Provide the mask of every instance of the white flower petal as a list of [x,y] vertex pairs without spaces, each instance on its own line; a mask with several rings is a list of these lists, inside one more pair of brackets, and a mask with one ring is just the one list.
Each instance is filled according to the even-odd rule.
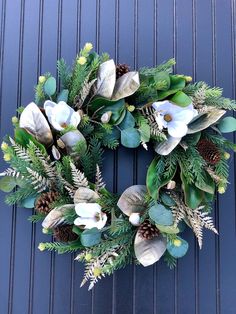
[[170,110],[170,109],[172,105],[172,103],[170,103],[170,102],[166,100],[167,101],[161,101],[153,103],[152,106],[156,111],[166,111]]
[[180,138],[186,135],[187,131],[187,125],[185,123],[178,121],[171,121],[168,125],[168,131],[169,135],[175,138]]
[[101,214],[101,218],[100,220],[96,222],[96,226],[94,227],[97,227],[99,230],[103,228],[105,225],[107,221],[107,215],[104,213]]
[[84,226],[85,229],[90,229],[94,227],[96,227],[97,223],[97,220],[94,218],[89,218],[79,217],[74,220],[74,225],[79,226]]
[[92,218],[96,216],[96,215],[101,213],[101,206],[99,204],[95,203],[77,203],[75,206],[75,210],[78,216],[85,217],[89,218],[88,217]]
[[178,112],[177,112],[173,114],[173,121],[179,121],[184,123],[187,124],[192,120],[194,116],[194,112],[191,110],[183,110]]
[[75,126],[73,127],[77,127],[81,120],[80,114],[77,112],[73,112],[70,118],[70,120],[69,124]]
[[57,105],[56,103],[49,100],[48,100],[44,102],[44,107],[46,115],[49,117],[50,114],[51,116],[52,109]]

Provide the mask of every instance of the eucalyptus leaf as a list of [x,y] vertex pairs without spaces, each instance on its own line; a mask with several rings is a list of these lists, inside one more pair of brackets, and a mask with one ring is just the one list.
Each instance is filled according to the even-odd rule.
[[176,258],[180,258],[184,256],[187,252],[189,247],[188,242],[183,239],[179,237],[176,237],[175,240],[171,241],[168,241],[167,245],[167,249],[171,256],[175,257]]
[[135,93],[138,89],[140,85],[139,76],[138,72],[128,72],[120,77],[116,82],[114,89],[114,91],[112,97],[113,100],[117,100],[122,99],[131,95]]
[[91,228],[93,229],[88,229],[82,232],[80,236],[80,240],[82,245],[86,247],[90,247],[99,244],[101,240],[101,232],[96,228]]
[[105,98],[110,99],[112,96],[115,85],[116,79],[116,67],[114,61],[115,60],[110,60],[103,62],[100,66],[98,71],[97,88],[97,95],[99,95]]
[[120,209],[125,215],[129,216],[133,213],[143,213],[145,210],[147,206],[145,199],[145,196],[147,192],[146,186],[144,185],[133,185],[128,188],[123,192],[118,201],[117,205]]
[[149,266],[153,264],[159,260],[165,252],[166,250],[166,239],[161,235],[157,236],[150,240],[147,240],[140,236],[139,232],[137,232],[134,243],[134,249],[137,260],[145,267]]
[[20,117],[19,126],[24,129],[31,134],[36,137],[37,140],[41,143],[47,146],[51,145],[53,141],[53,138],[51,130],[49,125],[46,119],[43,114],[35,103],[30,103],[24,110],[21,115]]
[[68,99],[69,91],[68,89],[63,89],[59,94],[57,97],[57,103],[60,103],[58,102],[63,101],[67,103]]
[[190,134],[198,132],[205,129],[214,124],[225,114],[225,110],[214,109],[206,113],[201,113],[196,116],[188,125],[188,130],[187,134]]
[[135,125],[135,120],[132,114],[128,111],[127,110],[125,116],[123,120],[119,125],[119,128],[123,130],[129,128],[133,128]]
[[228,133],[236,131],[236,119],[233,117],[225,117],[224,119],[220,120],[219,124],[217,125],[219,130],[223,133]]
[[162,203],[165,205],[170,207],[171,206],[175,206],[176,204],[172,197],[170,195],[164,192],[163,191],[160,195]]
[[161,204],[155,204],[157,205],[153,205],[149,210],[149,217],[157,224],[159,224],[165,226],[171,226],[173,223],[173,216],[171,210],[166,208],[166,207]]
[[8,176],[6,176],[0,179],[0,190],[2,190],[4,192],[8,193],[12,191],[16,186],[17,184],[15,178]]
[[176,234],[180,232],[180,228],[179,230],[178,226],[173,226],[175,225],[168,226],[156,224],[157,229],[162,233],[172,234]]
[[140,134],[138,130],[134,128],[128,128],[126,129],[121,131],[121,144],[126,147],[129,148],[135,148],[139,146],[140,144],[141,139]]
[[21,206],[25,208],[32,209],[30,208],[34,208],[35,204],[36,196],[30,196],[26,198],[21,202]]
[[45,82],[43,86],[43,87],[45,94],[49,96],[50,97],[55,94],[56,90],[56,79],[53,77],[49,77]]

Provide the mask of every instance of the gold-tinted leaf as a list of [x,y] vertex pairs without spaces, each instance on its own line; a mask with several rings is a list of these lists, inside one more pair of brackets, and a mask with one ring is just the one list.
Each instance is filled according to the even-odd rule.
[[66,133],[62,136],[60,137],[59,142],[60,148],[62,145],[61,141],[63,142],[68,152],[71,153],[73,152],[73,149],[78,142],[82,142],[83,141],[86,145],[86,141],[83,135],[80,131],[76,130],[74,130]]
[[105,98],[110,99],[112,96],[116,80],[116,67],[114,61],[115,60],[109,60],[107,61],[102,63],[99,68],[98,72],[97,87],[97,95],[99,95]]
[[198,132],[207,128],[215,123],[224,115],[226,111],[224,110],[215,109],[205,113],[201,113],[198,115],[190,122],[188,126],[188,130],[187,134],[190,134]]
[[142,185],[133,185],[128,188],[123,192],[118,201],[117,205],[120,209],[125,215],[129,216],[133,213],[142,213],[145,209],[147,205],[145,201],[145,196],[147,192],[146,186]]
[[146,267],[151,265],[158,261],[162,256],[165,253],[167,244],[165,238],[161,235],[157,236],[150,240],[145,239],[140,236],[138,232],[137,232],[134,243],[134,248],[136,257],[141,264]]
[[114,90],[112,97],[113,100],[117,100],[122,99],[131,95],[135,93],[139,87],[140,85],[139,75],[138,72],[128,72],[120,77],[116,82]]
[[43,228],[49,229],[54,228],[59,225],[64,223],[64,213],[72,208],[74,208],[74,204],[67,204],[56,208],[55,208],[48,213],[50,214],[47,215],[42,223]]
[[46,119],[43,114],[35,103],[32,102],[25,108],[20,117],[19,126],[24,129],[31,134],[41,143],[47,146],[48,146],[53,143],[53,138],[51,130],[49,125]]
[[169,136],[166,141],[161,142],[161,143],[156,145],[154,148],[155,151],[160,155],[165,155],[163,156],[170,154],[175,147],[180,143],[181,139],[182,138],[176,138]]
[[77,189],[74,196],[74,202],[75,204],[80,203],[96,203],[96,202],[99,198],[99,194],[94,191],[88,188],[85,187],[81,187]]

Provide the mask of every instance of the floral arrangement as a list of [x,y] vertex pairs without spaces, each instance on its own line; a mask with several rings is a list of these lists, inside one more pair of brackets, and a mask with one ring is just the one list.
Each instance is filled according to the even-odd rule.
[[[188,243],[181,235],[185,228],[192,228],[201,249],[204,227],[218,233],[209,214],[216,192],[225,193],[228,181],[230,150],[236,150],[236,146],[221,134],[236,131],[236,119],[224,114],[236,109],[235,101],[222,97],[222,88],[210,87],[204,82],[191,83],[191,77],[171,73],[175,63],[173,59],[154,68],[143,68],[138,71],[131,71],[127,65],[114,63],[107,54],[99,55],[92,51],[92,44],[87,43],[78,55],[72,67],[68,67],[63,59],[58,61],[58,81],[49,73],[40,76],[35,91],[35,100],[24,108],[18,108],[18,117],[13,117],[14,137],[6,136],[1,146],[5,160],[10,166],[1,174],[0,189],[9,193],[6,197],[7,204],[18,204],[22,207],[34,209],[34,214],[28,219],[34,223],[41,221],[44,233],[52,237],[50,242],[38,244],[40,251],[53,250],[59,253],[77,252],[76,260],[85,262],[85,272],[82,285],[90,280],[89,290],[101,278],[133,262],[147,266],[152,265],[163,257],[170,268],[175,267],[177,259],[185,255],[188,250]],[[145,150],[154,149],[155,157],[148,168],[145,185],[134,185],[129,187],[120,195],[114,194],[107,190],[101,174],[102,155],[104,148],[116,150],[120,145],[133,149],[141,145]]]

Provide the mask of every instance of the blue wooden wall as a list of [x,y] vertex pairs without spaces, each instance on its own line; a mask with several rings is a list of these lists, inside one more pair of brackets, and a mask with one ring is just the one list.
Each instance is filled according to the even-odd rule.
[[[33,97],[33,86],[41,73],[48,71],[55,73],[57,59],[62,56],[69,62],[74,58],[76,53],[85,42],[91,41],[99,52],[106,51],[117,61],[129,63],[132,67],[151,66],[173,57],[177,60],[176,71],[192,75],[194,79],[201,80],[224,87],[226,96],[235,97],[236,46],[236,0],[0,0],[0,94],[1,112],[0,135],[11,132],[11,118],[15,113],[17,106],[29,104]],[[60,256],[48,253],[40,253],[37,248],[39,242],[47,240],[46,236],[41,234],[40,226],[31,225],[27,220],[29,210],[5,206],[1,193],[0,224],[0,314],[177,314],[236,314],[236,269],[235,190],[235,163],[232,156],[231,163],[231,184],[226,194],[217,199],[216,204],[215,221],[220,233],[219,238],[206,231],[203,249],[199,252],[195,239],[189,231],[185,235],[190,244],[190,250],[187,256],[180,260],[176,269],[172,272],[161,262],[149,268],[131,266],[100,282],[92,292],[79,288],[84,268],[80,264],[73,262],[73,256],[68,255]],[[104,172],[109,187],[115,191],[120,192],[133,183],[144,183],[147,164],[151,159],[151,153],[121,149],[117,153],[106,152]],[[1,161],[1,170],[5,167]]]

